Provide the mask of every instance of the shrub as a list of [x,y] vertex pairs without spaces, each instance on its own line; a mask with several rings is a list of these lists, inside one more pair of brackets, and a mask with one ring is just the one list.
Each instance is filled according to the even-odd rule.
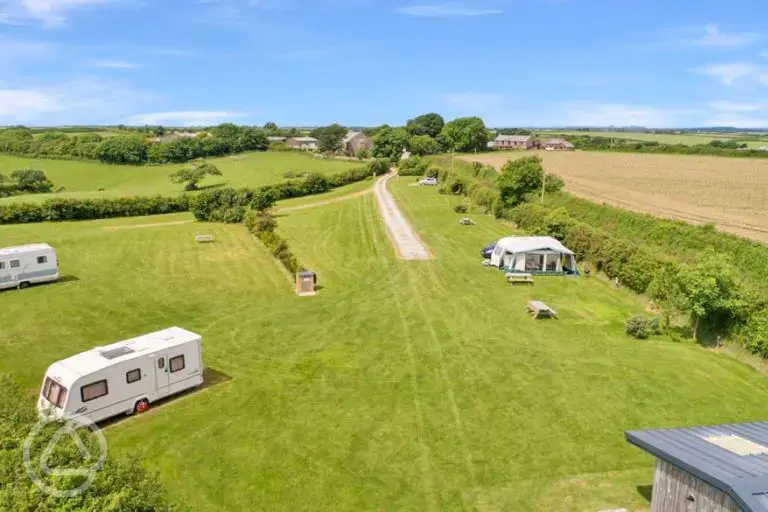
[[281,238],[276,232],[277,223],[271,213],[264,212],[251,212],[246,215],[244,223],[247,229],[258,238],[283,265],[290,273],[294,274],[299,271],[300,266],[296,258],[290,250],[287,241]]
[[648,321],[644,316],[640,315],[629,318],[626,322],[625,329],[627,334],[637,339],[647,339],[649,335],[648,330]]
[[16,185],[19,191],[29,193],[48,193],[52,191],[53,187],[53,183],[48,179],[43,171],[32,169],[25,169],[11,172],[11,178],[16,181]]
[[648,323],[648,329],[651,334],[656,335],[661,335],[663,331],[662,326],[662,322],[659,317],[655,316],[650,319]]
[[469,209],[468,205],[464,204],[459,204],[454,207],[455,212],[460,214],[464,214],[468,213]]
[[426,175],[429,169],[429,165],[427,161],[419,157],[412,157],[405,160],[401,161],[398,167],[398,173],[402,176],[422,176]]

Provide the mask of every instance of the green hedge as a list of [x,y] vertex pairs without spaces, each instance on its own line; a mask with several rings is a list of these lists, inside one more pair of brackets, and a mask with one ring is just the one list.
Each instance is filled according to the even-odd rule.
[[50,199],[38,204],[34,203],[12,203],[0,206],[0,224],[12,224],[100,219],[107,218],[140,216],[183,212],[189,210],[189,196],[183,195],[176,197],[164,197],[160,196],[107,199]]
[[301,268],[296,258],[290,250],[287,241],[279,236],[276,232],[277,223],[272,215],[267,212],[259,212],[253,211],[246,214],[244,224],[249,231],[258,238],[283,265],[291,274],[296,274]]

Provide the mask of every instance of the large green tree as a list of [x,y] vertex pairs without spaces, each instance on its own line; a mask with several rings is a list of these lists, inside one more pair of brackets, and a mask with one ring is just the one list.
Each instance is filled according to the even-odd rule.
[[399,161],[402,155],[404,150],[408,149],[410,140],[410,134],[403,128],[395,128],[387,126],[380,129],[373,138],[374,145],[373,156],[377,158],[384,158],[394,162]]
[[479,150],[483,150],[487,148],[488,136],[487,130],[482,119],[478,117],[467,117],[463,118],[458,118],[446,124],[440,135],[440,137],[447,150],[453,150],[463,152],[467,152]]
[[436,113],[427,113],[419,116],[413,119],[407,121],[406,128],[410,134],[415,136],[422,135],[427,135],[433,138],[437,137],[442,131],[445,125],[443,117]]
[[200,159],[191,162],[184,168],[170,175],[170,178],[173,183],[185,183],[185,191],[197,190],[199,182],[208,176],[222,176],[221,172],[216,166]]
[[531,156],[514,160],[510,160],[502,167],[501,174],[498,179],[501,200],[506,207],[513,207],[525,201],[529,194],[542,188],[544,176],[544,170],[542,164],[542,160],[537,156]]
[[333,124],[328,126],[315,128],[310,135],[318,140],[318,150],[322,152],[336,152],[341,150],[344,138],[348,132],[348,129],[338,124]]
[[98,158],[103,162],[113,164],[140,164],[146,162],[149,144],[145,138],[139,135],[121,135],[104,139],[99,145],[98,150]]
[[51,191],[53,187],[53,183],[48,179],[43,171],[34,169],[26,169],[13,171],[11,174],[11,178],[16,181],[17,187],[20,191],[30,193],[47,193]]
[[410,143],[410,150],[414,155],[423,156],[435,154],[439,153],[440,149],[440,145],[435,139],[428,135],[418,135],[411,138]]

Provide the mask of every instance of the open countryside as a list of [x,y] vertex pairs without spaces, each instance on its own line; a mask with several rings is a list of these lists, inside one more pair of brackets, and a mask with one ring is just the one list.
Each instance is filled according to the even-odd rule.
[[[171,183],[168,175],[183,168],[185,164],[150,165],[146,166],[112,165],[93,162],[34,159],[4,155],[0,155],[0,174],[10,174],[12,170],[29,167],[42,170],[53,183],[55,188],[64,187],[63,192],[25,196],[0,197],[0,203],[42,201],[47,199],[66,197],[86,199],[160,195],[178,195],[184,192],[184,186]],[[352,168],[359,164],[347,161],[318,159],[303,153],[263,153],[245,153],[208,160],[222,172],[223,177],[210,177],[201,183],[201,187],[206,188],[227,186],[232,187],[256,187],[280,181],[291,175],[299,176],[309,172],[331,174]]]
[[553,130],[551,131],[535,131],[542,135],[556,135],[601,137],[639,141],[648,141],[669,144],[699,145],[708,143],[714,140],[731,141],[739,143],[745,143],[750,148],[768,147],[768,134],[763,133],[755,134],[709,133],[655,133],[624,131],[607,131],[597,130],[583,131]]
[[[537,153],[543,158],[546,169],[563,177],[568,191],[578,196],[627,209],[690,222],[695,224],[714,223],[725,231],[762,241],[768,242],[768,160],[711,157],[707,156],[634,154],[603,152],[542,152]],[[464,157],[500,168],[510,159],[519,158],[526,153],[499,152]]]
[[[124,420],[106,428],[111,450],[145,460],[172,494],[194,510],[235,510],[256,502],[264,510],[354,510],[390,507],[400,510],[600,510],[617,505],[641,509],[646,500],[634,487],[653,478],[648,457],[625,443],[621,432],[648,424],[673,425],[761,419],[768,411],[760,393],[768,391],[764,378],[744,364],[692,344],[655,340],[640,344],[623,334],[623,319],[646,307],[636,296],[599,279],[542,278],[534,288],[508,288],[502,276],[477,265],[477,247],[511,230],[496,219],[477,216],[475,230],[458,225],[451,206],[459,202],[432,189],[408,187],[409,180],[399,179],[390,186],[400,207],[438,259],[416,264],[397,260],[371,195],[284,215],[279,228],[305,264],[320,274],[324,290],[310,302],[296,297],[279,267],[240,225],[194,224],[188,214],[129,219],[0,227],[0,237],[11,244],[42,238],[59,248],[63,272],[78,279],[0,296],[4,310],[15,321],[0,333],[2,369],[14,369],[26,388],[34,388],[50,362],[107,341],[180,323],[204,336],[206,366],[219,377],[203,390],[167,403],[142,416]],[[534,296],[561,310],[559,322],[540,324],[531,320],[521,305]],[[196,245],[192,235],[204,231],[216,235],[216,244]],[[46,300],[46,315],[31,305]],[[680,374],[680,364],[695,370]]]

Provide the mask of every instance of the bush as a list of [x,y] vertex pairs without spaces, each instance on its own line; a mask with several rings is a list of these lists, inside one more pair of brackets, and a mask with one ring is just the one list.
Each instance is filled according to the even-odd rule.
[[262,242],[270,251],[275,258],[277,258],[290,273],[294,274],[299,271],[300,266],[296,258],[290,250],[287,241],[281,238],[276,232],[277,223],[272,215],[267,212],[263,211],[261,212],[251,212],[246,215],[244,221],[246,228]]
[[58,198],[47,200],[40,204],[26,203],[14,203],[0,205],[0,224],[16,224],[42,222],[50,222],[99,219],[106,218],[139,216],[183,212],[189,209],[190,200],[188,196],[170,197],[155,196],[157,197],[142,197],[107,199],[87,199],[83,200]]
[[626,321],[625,328],[627,334],[637,339],[647,339],[649,335],[648,328],[648,321],[644,316],[640,315],[631,318]]
[[468,213],[469,209],[468,205],[464,204],[459,204],[454,207],[455,212],[460,214],[464,214]]
[[429,169],[429,165],[427,161],[419,157],[412,157],[400,162],[398,168],[398,174],[402,176],[422,176],[426,175]]
[[648,329],[651,334],[656,335],[661,335],[663,331],[662,326],[662,320],[658,317],[654,317],[649,320],[648,325]]

